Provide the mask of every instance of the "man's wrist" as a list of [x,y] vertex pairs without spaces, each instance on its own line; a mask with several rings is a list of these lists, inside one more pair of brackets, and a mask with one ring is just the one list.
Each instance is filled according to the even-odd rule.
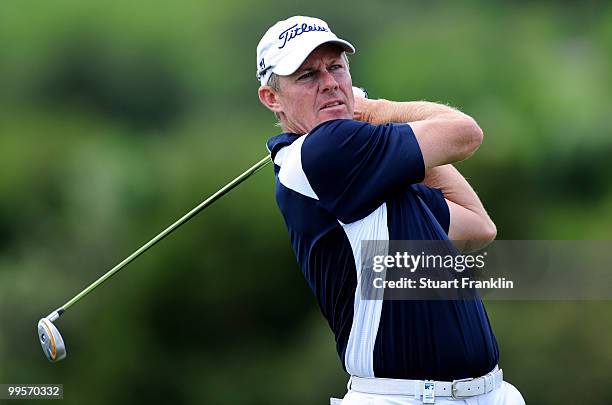
[[377,99],[373,100],[369,100],[373,102],[368,107],[368,122],[375,124],[398,123],[403,123],[415,120],[415,102],[398,102],[385,99]]
[[469,118],[469,116],[451,107],[441,104],[423,101],[415,101],[399,102],[382,99],[369,100],[366,113],[369,122],[373,124],[398,123],[402,123],[433,119],[446,119]]
[[368,123],[376,124],[383,124],[393,122],[392,111],[392,102],[388,100],[384,99],[372,99],[374,100],[369,100],[367,112],[366,111]]

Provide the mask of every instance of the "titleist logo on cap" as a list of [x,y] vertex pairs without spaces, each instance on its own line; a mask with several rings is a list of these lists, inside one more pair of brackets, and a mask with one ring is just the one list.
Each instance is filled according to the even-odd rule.
[[332,31],[326,22],[320,19],[306,16],[295,16],[279,21],[267,30],[257,45],[257,53],[256,66],[258,78],[262,85],[266,85],[270,77],[274,73],[281,76],[288,76],[295,72],[314,49],[323,44],[331,43],[336,45],[346,52],[351,54],[355,52],[354,47],[348,42],[337,37]]
[[305,33],[315,31],[328,31],[328,29],[324,27],[316,25],[317,24],[310,25],[303,23],[298,28],[298,24],[293,25],[284,31],[279,35],[279,40],[282,40],[283,42],[281,46],[277,49],[282,49],[287,43],[296,37]]

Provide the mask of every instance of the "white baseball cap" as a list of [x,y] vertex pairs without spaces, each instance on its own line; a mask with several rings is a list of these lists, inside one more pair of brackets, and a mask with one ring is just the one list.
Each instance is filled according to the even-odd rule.
[[257,46],[257,77],[262,85],[266,85],[272,73],[282,76],[290,75],[296,71],[313,50],[325,43],[335,43],[351,54],[355,53],[355,49],[352,44],[337,37],[330,29],[326,22],[320,19],[306,16],[294,16],[278,22],[268,29]]

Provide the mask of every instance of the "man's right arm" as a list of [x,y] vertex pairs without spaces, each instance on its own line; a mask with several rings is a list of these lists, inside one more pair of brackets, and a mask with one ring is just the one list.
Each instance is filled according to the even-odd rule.
[[426,171],[424,184],[442,191],[450,212],[450,223],[448,235],[460,251],[465,252],[481,248],[496,237],[496,226],[488,215],[476,193],[465,179],[450,163],[466,159],[477,150],[482,141],[482,131],[473,119],[465,114],[448,106],[427,102],[393,102],[385,100],[371,100],[355,97],[355,118],[376,124],[408,122],[414,133],[422,153]]
[[421,149],[426,169],[467,159],[476,151],[482,142],[483,132],[473,118],[449,106],[424,101],[394,102],[382,99],[374,100],[355,97],[355,118],[359,120],[377,124],[406,122],[410,124]]

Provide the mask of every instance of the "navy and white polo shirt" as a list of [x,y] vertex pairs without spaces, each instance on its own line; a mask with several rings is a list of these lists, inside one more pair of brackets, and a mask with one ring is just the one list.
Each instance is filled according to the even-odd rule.
[[447,240],[450,217],[448,206],[440,191],[420,184],[424,176],[423,158],[412,129],[406,124],[391,124],[376,126],[354,120],[331,120],[318,125],[307,135],[284,133],[270,139],[267,144],[273,160],[276,179],[276,199],[287,226],[292,246],[304,276],[318,301],[320,308],[335,336],[337,350],[346,371],[354,376],[412,379],[448,380],[485,375],[498,363],[498,347],[481,300],[427,301],[401,301],[363,300],[359,294],[361,240]]

